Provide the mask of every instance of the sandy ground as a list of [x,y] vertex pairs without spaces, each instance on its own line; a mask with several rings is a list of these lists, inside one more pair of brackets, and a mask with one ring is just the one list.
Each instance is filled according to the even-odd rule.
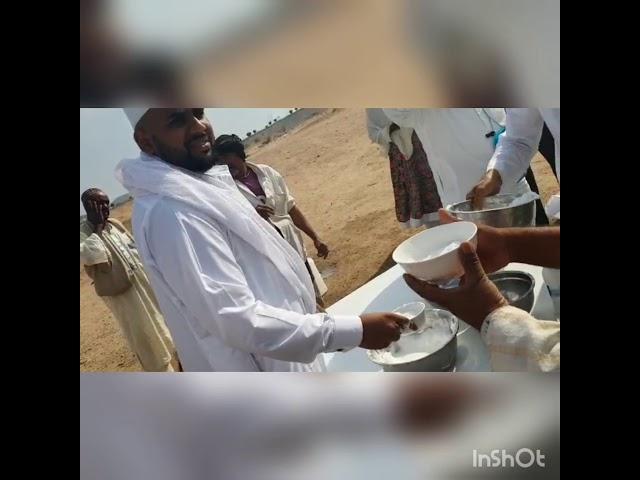
[[[333,110],[311,119],[297,129],[269,143],[250,150],[249,157],[252,162],[270,164],[284,175],[298,205],[331,250],[326,260],[316,258],[314,246],[306,238],[308,251],[312,253],[329,289],[325,297],[326,304],[330,305],[392,266],[391,254],[396,245],[416,232],[401,229],[395,218],[393,195],[387,161],[367,136],[364,110]],[[141,367],[121,336],[116,322],[105,305],[95,293],[81,265],[80,273],[80,371],[140,371]],[[544,200],[560,189],[544,159],[538,155],[534,160],[533,168]],[[112,211],[112,215],[130,228],[131,203]]]

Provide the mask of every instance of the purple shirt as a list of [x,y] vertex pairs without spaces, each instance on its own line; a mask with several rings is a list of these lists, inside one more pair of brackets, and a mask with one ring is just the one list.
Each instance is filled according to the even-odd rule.
[[258,197],[262,196],[262,198],[266,196],[261,186],[257,175],[251,168],[247,168],[248,172],[247,177],[237,180],[246,186],[252,193]]

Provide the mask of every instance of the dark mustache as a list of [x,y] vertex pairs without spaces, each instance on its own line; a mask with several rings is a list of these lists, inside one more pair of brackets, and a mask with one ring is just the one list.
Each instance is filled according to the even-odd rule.
[[205,134],[201,134],[188,140],[187,145],[190,145],[197,141],[204,139],[207,141],[210,141],[209,137]]

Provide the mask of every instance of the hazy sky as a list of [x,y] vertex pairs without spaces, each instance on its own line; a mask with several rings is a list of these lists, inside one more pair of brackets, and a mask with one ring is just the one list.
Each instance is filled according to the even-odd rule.
[[[113,172],[116,165],[121,159],[136,156],[139,150],[132,137],[132,128],[121,109],[96,108],[80,108],[80,193],[91,187],[101,188],[113,199],[125,193],[124,188],[115,180]],[[212,123],[215,134],[234,133],[244,138],[246,132],[254,129],[261,130],[267,122],[277,116],[282,118],[288,114],[288,109],[234,109],[208,108],[205,113]],[[85,212],[80,203],[80,214]]]

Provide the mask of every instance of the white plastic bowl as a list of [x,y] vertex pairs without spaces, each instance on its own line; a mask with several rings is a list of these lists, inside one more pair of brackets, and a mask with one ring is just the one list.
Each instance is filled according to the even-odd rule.
[[408,326],[403,329],[402,335],[410,335],[421,332],[425,327],[426,319],[424,315],[426,307],[424,303],[420,302],[412,302],[399,306],[391,312],[400,315],[408,319],[410,324],[414,324],[418,330],[412,330]]
[[398,264],[408,273],[422,280],[434,282],[443,282],[461,277],[465,272],[459,259],[458,248],[443,250],[452,243],[471,242],[475,247],[477,243],[477,226],[471,222],[456,222],[427,229],[406,240],[395,249],[392,256],[393,260]]

